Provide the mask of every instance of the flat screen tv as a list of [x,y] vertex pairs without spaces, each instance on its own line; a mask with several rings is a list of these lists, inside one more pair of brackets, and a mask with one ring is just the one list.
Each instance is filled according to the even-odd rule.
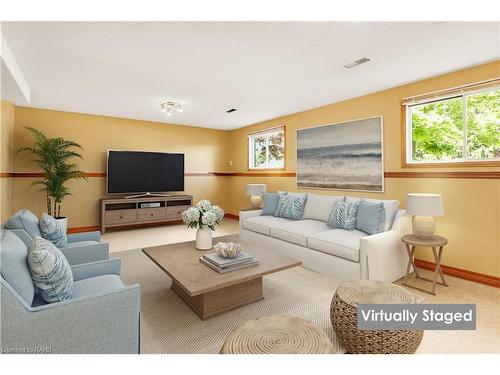
[[122,151],[108,150],[107,165],[107,194],[114,194],[143,193],[157,193],[179,191],[184,191],[184,154],[155,152],[131,151]]

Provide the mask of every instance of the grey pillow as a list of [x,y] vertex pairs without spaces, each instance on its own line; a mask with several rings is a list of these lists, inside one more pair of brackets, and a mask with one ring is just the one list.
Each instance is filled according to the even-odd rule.
[[42,298],[49,303],[63,301],[71,298],[73,287],[73,277],[71,268],[67,260],[60,250],[51,242],[40,237],[36,236],[31,245],[28,252],[28,264],[34,284],[39,288]]
[[335,228],[344,229],[350,231],[354,230],[356,226],[356,218],[358,209],[361,201],[348,201],[344,199],[337,204],[335,208],[332,212],[330,216],[329,225]]
[[261,216],[262,215],[274,215],[278,206],[280,195],[281,194],[285,195],[288,193],[270,193],[267,192],[263,193],[263,207]]
[[300,220],[303,215],[304,205],[307,198],[307,194],[295,195],[289,194],[284,195],[280,195],[279,203],[274,216],[294,220]]
[[383,232],[386,221],[386,214],[383,202],[378,203],[366,201],[361,201],[357,212],[356,221],[356,229],[357,229],[371,235]]
[[67,245],[67,236],[60,222],[53,217],[45,213],[44,213],[41,218],[39,222],[39,227],[43,238],[51,242],[59,248],[66,247]]

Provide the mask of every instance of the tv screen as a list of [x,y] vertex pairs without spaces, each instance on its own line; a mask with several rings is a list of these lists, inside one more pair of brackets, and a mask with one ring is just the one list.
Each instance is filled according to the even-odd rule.
[[184,190],[184,154],[179,154],[155,152],[127,151],[117,151],[109,150],[107,164],[107,194],[132,193],[136,193],[182,191]]

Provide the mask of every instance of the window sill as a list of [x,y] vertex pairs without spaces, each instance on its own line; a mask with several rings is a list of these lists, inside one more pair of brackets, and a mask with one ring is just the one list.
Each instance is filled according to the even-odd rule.
[[496,167],[500,166],[500,160],[487,160],[483,161],[458,161],[440,162],[418,163],[409,163],[405,161],[402,162],[401,165],[402,168],[453,168],[476,167]]
[[264,172],[269,171],[284,171],[287,169],[284,167],[282,168],[247,168],[247,171],[255,172],[262,171]]

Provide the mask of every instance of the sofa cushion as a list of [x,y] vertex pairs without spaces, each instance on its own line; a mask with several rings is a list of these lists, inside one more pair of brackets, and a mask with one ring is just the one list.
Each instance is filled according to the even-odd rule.
[[368,235],[367,234],[358,230],[349,231],[341,229],[334,229],[317,233],[307,236],[307,245],[309,248],[356,262],[359,262],[359,258],[360,238]]
[[21,209],[14,214],[9,218],[5,224],[5,229],[23,229],[33,240],[37,236],[42,236],[39,227],[39,221],[37,217],[30,211],[25,209]]
[[45,213],[44,212],[39,222],[39,228],[41,232],[43,238],[51,242],[59,248],[65,247],[67,244],[67,238],[65,230],[59,221],[53,217]]
[[74,282],[73,291],[71,297],[72,299],[80,297],[115,291],[124,288],[124,285],[119,276],[112,274],[107,275],[103,275],[81,280]]
[[275,215],[277,217],[285,218],[293,220],[300,220],[303,215],[304,206],[307,198],[307,194],[297,195],[299,194],[288,194],[286,195],[280,195],[278,206],[276,210]]
[[328,230],[327,224],[321,221],[313,220],[301,220],[297,221],[293,221],[276,225],[270,228],[270,233],[272,237],[276,238],[303,246],[307,246],[307,235]]
[[345,197],[341,196],[334,196],[314,194],[308,194],[304,209],[303,216],[302,218],[305,219],[318,220],[327,223],[329,219],[330,214],[334,209],[336,204],[341,201]]
[[40,293],[43,299],[48,303],[64,301],[71,297],[73,286],[73,277],[71,268],[66,258],[60,250],[51,242],[40,237],[36,236],[32,244],[28,250],[28,265],[34,284],[40,289]]
[[246,219],[242,221],[242,228],[255,232],[267,235],[270,235],[270,228],[276,225],[288,222],[291,220],[272,216],[257,216],[251,217]]
[[[400,201],[394,200],[385,200],[369,199],[363,198],[363,200],[371,202],[379,203],[383,203],[385,209],[386,217],[383,231],[391,230],[393,223],[397,213]],[[347,201],[361,201],[361,198],[351,197],[347,197]]]
[[330,215],[329,224],[334,228],[344,229],[350,231],[355,229],[357,213],[361,201],[352,201],[342,200],[336,204],[335,209]]
[[28,250],[26,246],[18,236],[6,230],[0,230],[1,239],[0,248],[0,271],[2,276],[7,282],[20,296],[24,300],[28,306],[31,306],[35,293],[35,287],[30,274],[27,262]]
[[263,204],[262,215],[274,215],[278,206],[279,200],[279,194],[286,194],[286,192],[284,193],[272,193],[264,192],[263,195]]
[[356,229],[364,232],[368,234],[376,234],[381,232],[384,230],[386,219],[385,209],[382,202],[379,203],[362,200],[359,206],[356,219]]

